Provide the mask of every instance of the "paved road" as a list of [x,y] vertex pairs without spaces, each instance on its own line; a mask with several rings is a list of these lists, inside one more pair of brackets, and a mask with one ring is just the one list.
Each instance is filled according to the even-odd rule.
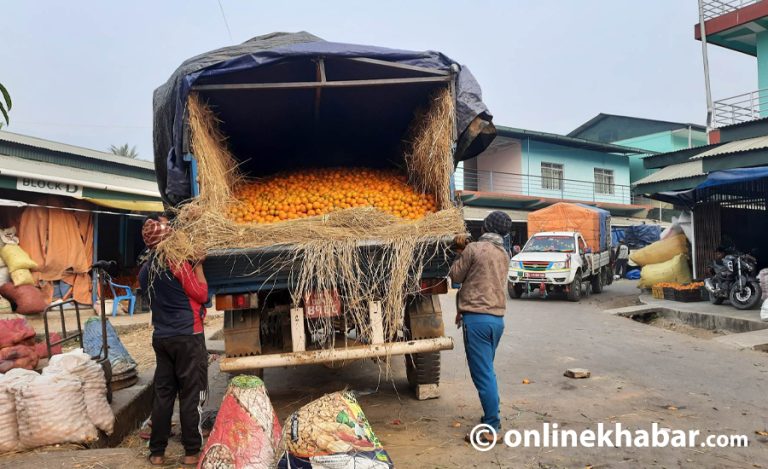
[[[597,422],[650,430],[652,421],[673,429],[698,429],[702,433],[748,434],[750,448],[587,449],[496,448],[481,454],[463,442],[462,437],[475,423],[482,412],[468,373],[459,331],[449,326],[456,348],[443,354],[442,398],[424,402],[415,401],[408,392],[401,358],[393,362],[393,377],[380,376],[380,366],[371,362],[354,364],[342,370],[328,370],[322,367],[266,370],[266,382],[281,419],[302,404],[324,393],[348,387],[363,392],[361,403],[376,432],[398,467],[622,467],[768,467],[768,440],[754,432],[768,429],[768,354],[729,350],[719,344],[601,313],[602,309],[626,305],[627,296],[637,295],[633,282],[621,282],[577,304],[553,299],[509,300],[505,332],[498,351],[496,366],[502,400],[503,426],[507,429],[540,429],[543,422],[557,422],[563,429],[596,429]],[[593,378],[573,381],[562,375],[566,367],[590,368]],[[447,295],[443,302],[445,323],[452,323],[455,312],[453,295]]]

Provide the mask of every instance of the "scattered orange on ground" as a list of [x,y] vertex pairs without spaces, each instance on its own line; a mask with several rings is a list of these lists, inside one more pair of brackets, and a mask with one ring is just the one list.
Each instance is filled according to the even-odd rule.
[[327,214],[333,211],[356,207],[372,207],[400,218],[414,220],[436,211],[435,196],[420,193],[408,185],[406,176],[395,170],[378,170],[362,168],[322,168],[290,173],[282,173],[266,178],[244,183],[235,190],[236,203],[229,209],[228,216],[238,223],[268,223]]

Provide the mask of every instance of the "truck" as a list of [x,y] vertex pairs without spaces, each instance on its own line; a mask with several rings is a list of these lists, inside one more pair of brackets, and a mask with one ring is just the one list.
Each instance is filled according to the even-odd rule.
[[[275,33],[251,39],[242,44],[201,54],[184,62],[154,94],[155,163],[159,190],[167,206],[177,206],[199,195],[197,160],[191,149],[185,104],[190,93],[195,92],[215,110],[229,147],[246,177],[257,178],[304,168],[343,167],[404,168],[403,139],[417,110],[424,108],[437,90],[449,89],[455,101],[453,165],[482,152],[496,135],[491,115],[481,100],[479,86],[468,70],[437,51],[418,52],[327,42],[306,32],[296,33]],[[447,292],[447,277],[452,255],[448,247],[453,239],[432,239],[435,253],[421,271],[419,292],[408,295],[402,307],[404,328],[388,340],[382,332],[382,304],[374,298],[367,300],[372,337],[362,342],[348,329],[343,295],[325,293],[295,301],[291,294],[298,265],[271,262],[291,247],[283,244],[252,249],[226,249],[207,253],[204,269],[217,309],[224,310],[223,338],[226,357],[220,361],[221,371],[233,373],[248,372],[261,374],[265,368],[323,363],[333,366],[354,360],[405,355],[407,379],[419,398],[436,397],[440,376],[440,351],[453,348],[452,339],[445,336],[439,296]],[[315,319],[333,317],[333,330],[323,332],[338,337],[333,348],[323,346],[327,338],[319,337]],[[375,238],[358,242],[358,247],[373,264],[381,247]]]
[[558,203],[529,214],[528,221],[529,238],[520,252],[511,259],[509,268],[508,291],[510,298],[516,299],[536,288],[542,293],[564,293],[569,301],[579,301],[586,292],[601,293],[604,287],[613,282],[610,218],[610,212],[592,206],[568,203]]

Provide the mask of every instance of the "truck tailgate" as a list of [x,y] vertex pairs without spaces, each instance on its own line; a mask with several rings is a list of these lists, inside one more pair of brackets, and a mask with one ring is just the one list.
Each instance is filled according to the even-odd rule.
[[[276,245],[270,247],[251,249],[235,249],[215,251],[209,253],[204,264],[204,268],[210,291],[217,293],[236,293],[289,288],[298,274],[300,266],[300,258],[293,259],[293,248],[289,245]],[[454,254],[448,248],[453,240],[449,236],[426,243],[426,249],[429,254],[422,273],[422,278],[441,278],[447,276]],[[382,244],[375,241],[359,242],[359,248],[362,252],[360,257],[373,264],[381,258]]]

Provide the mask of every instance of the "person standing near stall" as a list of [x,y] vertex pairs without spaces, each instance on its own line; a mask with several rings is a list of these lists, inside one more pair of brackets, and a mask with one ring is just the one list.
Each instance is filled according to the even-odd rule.
[[201,260],[194,263],[184,261],[177,265],[162,265],[156,257],[155,248],[170,235],[171,229],[167,218],[146,219],[142,231],[143,240],[150,251],[149,258],[140,270],[139,279],[142,290],[148,294],[154,329],[152,343],[156,356],[156,368],[154,378],[154,397],[151,417],[152,427],[149,445],[150,452],[149,461],[152,465],[166,465],[164,454],[171,431],[171,422],[175,401],[178,395],[182,437],[185,455],[180,462],[185,465],[197,464],[204,439],[199,428],[203,402],[207,396],[207,353],[203,326],[208,298],[208,288]]
[[[457,296],[457,311],[456,322],[463,330],[465,350],[471,377],[479,396],[484,413],[481,422],[490,426],[496,430],[500,430],[499,399],[497,380],[493,365],[496,350],[504,330],[504,316],[506,309],[506,287],[510,257],[504,245],[504,238],[512,229],[512,219],[502,211],[494,211],[485,218],[482,228],[482,234],[478,241],[467,245],[463,249],[451,267],[449,274],[453,282],[462,284]],[[487,439],[485,434],[477,434],[478,438]],[[469,433],[464,439],[470,441]]]

